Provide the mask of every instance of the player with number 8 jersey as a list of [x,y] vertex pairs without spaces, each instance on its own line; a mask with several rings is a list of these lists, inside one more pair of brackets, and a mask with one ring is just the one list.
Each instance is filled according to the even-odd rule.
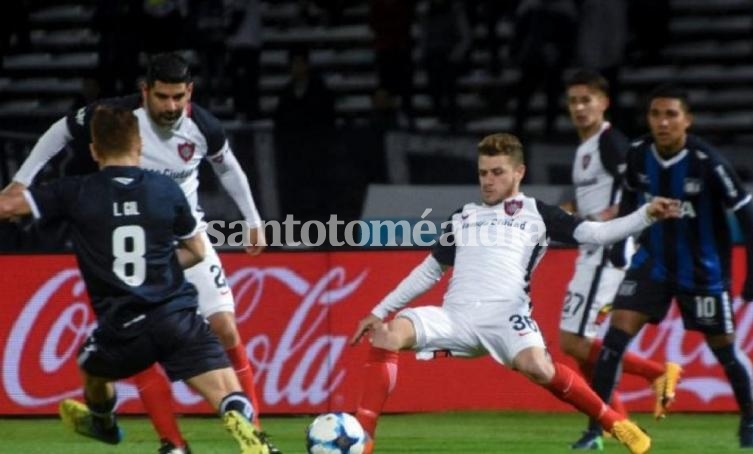
[[[219,338],[229,357],[244,390],[252,399],[258,420],[259,403],[256,396],[253,372],[236,324],[234,299],[223,273],[221,262],[205,231],[206,226],[198,200],[198,168],[204,158],[208,161],[222,185],[235,202],[248,226],[248,254],[257,255],[265,246],[263,225],[252,196],[246,175],[231,150],[219,120],[206,110],[191,102],[193,84],[187,60],[175,53],[155,55],[150,61],[141,94],[99,101],[70,114],[53,124],[41,137],[4,192],[16,192],[29,186],[37,173],[55,154],[70,144],[76,154],[86,153],[90,142],[89,123],[98,105],[116,106],[132,110],[138,119],[139,132],[143,145],[139,166],[169,177],[177,182],[188,200],[191,213],[196,220],[207,255],[201,263],[184,271],[186,278],[198,291],[200,311]],[[171,406],[163,404],[171,399],[170,388],[158,369],[150,369],[134,377],[143,403],[167,452],[186,447],[186,442],[181,435]],[[127,272],[136,272],[127,267]],[[279,452],[272,446],[272,452]]]
[[[270,454],[251,422],[254,409],[247,396],[240,391],[240,385],[220,342],[197,313],[197,289],[185,280],[182,270],[204,261],[205,249],[199,234],[198,224],[182,191],[170,178],[137,167],[142,143],[138,133],[138,120],[130,109],[99,107],[93,113],[91,154],[102,170],[92,175],[65,178],[19,193],[0,195],[0,219],[30,214],[47,221],[63,220],[70,224],[76,256],[97,320],[96,328],[79,350],[77,360],[83,379],[85,404],[72,399],[62,400],[59,412],[65,424],[78,433],[109,444],[119,444],[123,437],[115,412],[117,398],[113,382],[141,372],[159,362],[172,380],[183,380],[200,394],[222,415],[224,423],[246,454]],[[170,451],[189,451],[185,446]]]

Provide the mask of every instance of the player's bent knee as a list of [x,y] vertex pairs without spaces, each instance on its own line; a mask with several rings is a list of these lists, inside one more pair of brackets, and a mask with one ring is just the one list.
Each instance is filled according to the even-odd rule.
[[514,368],[524,375],[532,381],[538,384],[544,385],[550,382],[555,373],[553,364],[543,349],[529,348],[518,354],[513,362]]
[[409,348],[415,344],[415,331],[411,321],[402,317],[397,317],[381,327],[375,330],[372,336],[372,345],[376,347],[392,351],[397,351]]

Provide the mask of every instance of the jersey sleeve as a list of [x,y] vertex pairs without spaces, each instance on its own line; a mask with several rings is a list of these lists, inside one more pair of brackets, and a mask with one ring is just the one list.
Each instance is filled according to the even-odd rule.
[[641,154],[640,150],[643,145],[643,141],[641,140],[631,144],[627,151],[625,158],[624,171],[622,174],[622,179],[623,189],[627,191],[636,191],[640,188],[638,174],[639,165],[638,160]]
[[629,147],[629,143],[626,137],[619,131],[611,127],[603,132],[599,137],[599,151],[601,160],[604,167],[615,179],[620,178],[627,151]]
[[456,252],[455,247],[454,218],[456,214],[460,213],[462,209],[458,210],[443,223],[443,232],[437,240],[432,246],[431,250],[431,254],[442,266],[453,266]]
[[80,179],[76,177],[64,177],[57,180],[28,189],[25,194],[30,205],[32,213],[35,219],[47,221],[70,217],[71,210],[74,209],[76,200],[80,189]]
[[568,213],[559,207],[550,205],[536,199],[537,208],[543,220],[548,237],[555,241],[572,244],[576,244],[579,242],[573,237],[573,233],[578,225],[584,221]]
[[204,136],[207,143],[207,158],[214,160],[216,162],[221,162],[222,158],[225,153],[230,152],[230,148],[226,136],[224,129],[220,121],[213,115],[205,109],[195,104],[191,104],[191,117],[201,132]]
[[711,176],[726,207],[734,211],[738,210],[741,207],[750,202],[751,197],[745,188],[739,177],[728,161],[717,153],[714,160]]
[[92,117],[97,108],[101,105],[106,106],[119,107],[132,110],[137,109],[141,104],[141,97],[137,94],[122,97],[108,98],[96,101],[78,109],[66,116],[66,124],[71,135],[74,141],[87,144],[91,142],[90,126]]

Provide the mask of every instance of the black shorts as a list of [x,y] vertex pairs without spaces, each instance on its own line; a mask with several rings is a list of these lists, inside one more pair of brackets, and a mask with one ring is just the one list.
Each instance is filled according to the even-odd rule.
[[619,288],[613,304],[613,309],[622,309],[635,311],[647,315],[651,324],[658,324],[666,317],[673,299],[677,300],[685,329],[711,335],[718,334],[734,334],[735,326],[734,313],[728,291],[695,293],[683,291],[670,282],[654,280],[650,275],[649,266],[642,266],[629,270]]
[[81,368],[90,375],[115,380],[129,377],[149,367],[156,362],[162,365],[170,379],[174,381],[187,379],[212,370],[230,367],[230,363],[223,348],[218,339],[211,331],[206,321],[192,308],[171,313],[151,322],[144,330],[141,335],[127,339],[118,339],[107,336],[102,330],[98,329],[91,335],[79,350],[78,361]]

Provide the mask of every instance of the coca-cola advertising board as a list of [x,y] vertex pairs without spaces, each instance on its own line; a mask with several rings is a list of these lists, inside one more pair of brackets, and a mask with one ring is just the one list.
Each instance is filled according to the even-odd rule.
[[[328,410],[354,410],[360,391],[362,367],[368,348],[367,342],[351,348],[347,342],[359,320],[426,256],[426,251],[418,250],[355,252],[268,252],[256,258],[240,253],[222,253],[226,275],[236,298],[238,324],[254,368],[263,413],[318,413]],[[93,315],[73,255],[8,255],[0,257],[2,304],[0,312],[0,338],[2,383],[0,387],[0,414],[53,414],[60,399],[81,396],[81,386],[75,359],[77,349],[93,327]],[[387,412],[405,412],[462,409],[514,409],[564,411],[570,408],[527,380],[487,358],[469,360],[445,358],[419,362],[410,351],[400,355],[398,383],[387,405]],[[685,368],[675,409],[682,411],[735,411],[733,394],[716,360],[697,333],[686,332],[675,308],[661,325],[644,330],[631,345],[631,351],[660,361],[673,360]],[[565,288],[571,275],[576,251],[569,249],[551,249],[534,274],[532,293],[536,318],[555,357],[571,364],[557,349],[559,315]],[[630,410],[651,410],[654,398],[645,380],[625,375],[618,387]],[[753,306],[735,302],[740,346],[749,355],[752,349]],[[172,386],[177,408],[184,413],[211,412],[198,395],[179,382]],[[126,380],[117,384],[122,412],[142,412],[134,385]],[[440,304],[447,278],[413,304]],[[739,289],[745,268],[742,250],[735,250],[735,289]]]

